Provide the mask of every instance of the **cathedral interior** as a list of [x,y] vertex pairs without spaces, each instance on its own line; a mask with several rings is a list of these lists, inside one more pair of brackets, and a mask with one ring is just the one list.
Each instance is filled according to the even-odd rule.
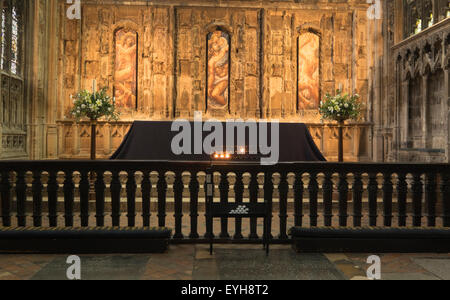
[[[90,122],[76,122],[71,116],[72,96],[84,88],[107,87],[121,113],[118,121],[100,120],[97,129],[97,157],[108,158],[114,152],[135,120],[174,120],[178,118],[192,119],[196,110],[216,119],[264,119],[306,123],[316,144],[329,161],[336,161],[338,148],[338,124],[322,120],[318,110],[319,103],[326,93],[333,93],[336,89],[359,94],[365,109],[357,121],[347,122],[344,129],[344,151],[346,161],[403,162],[450,162],[450,100],[449,96],[450,34],[450,0],[192,0],[188,1],[170,0],[85,0],[77,1],[55,0],[1,0],[0,87],[0,159],[82,159],[90,157]],[[80,4],[80,18],[69,15],[75,2]]]

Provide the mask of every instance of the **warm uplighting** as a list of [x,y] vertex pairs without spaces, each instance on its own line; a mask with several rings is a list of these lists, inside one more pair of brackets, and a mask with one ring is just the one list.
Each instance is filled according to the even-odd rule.
[[232,157],[230,153],[224,152],[226,153],[214,153],[213,158],[217,160],[228,160],[232,158],[230,157]]

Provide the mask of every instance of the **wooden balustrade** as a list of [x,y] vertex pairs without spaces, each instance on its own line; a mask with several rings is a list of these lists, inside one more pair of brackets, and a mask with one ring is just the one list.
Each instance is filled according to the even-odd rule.
[[148,227],[152,225],[173,227],[174,232],[173,241],[205,241],[211,234],[219,239],[237,241],[259,240],[261,236],[261,227],[257,219],[251,218],[247,227],[243,219],[237,218],[232,227],[226,219],[220,219],[220,232],[206,232],[204,209],[204,189],[205,175],[209,174],[219,190],[215,200],[224,203],[231,201],[238,203],[268,201],[272,210],[270,231],[275,240],[281,243],[288,239],[288,229],[293,226],[326,226],[359,227],[365,225],[385,227],[424,226],[434,227],[439,226],[450,227],[450,166],[446,164],[308,163],[281,163],[272,167],[251,163],[171,162],[144,161],[1,161],[0,166],[0,175],[1,218],[3,227],[19,226],[50,227],[64,226],[68,227],[111,226]]

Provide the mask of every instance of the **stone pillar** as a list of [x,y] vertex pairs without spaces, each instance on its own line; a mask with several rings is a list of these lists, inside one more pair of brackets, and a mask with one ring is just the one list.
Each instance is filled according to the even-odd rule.
[[402,96],[400,100],[399,113],[399,119],[398,121],[400,129],[400,134],[399,138],[401,139],[400,141],[399,148],[406,148],[407,146],[409,130],[407,129],[409,128],[408,123],[409,95],[409,80],[405,80],[401,82]]
[[44,158],[53,159],[58,158],[58,148],[57,127],[56,122],[57,114],[58,100],[64,101],[58,97],[58,84],[54,84],[58,81],[58,39],[54,37],[59,36],[60,25],[59,27],[59,19],[58,0],[48,0],[48,11],[49,15],[47,19],[49,29],[49,36],[54,38],[48,38],[48,45],[47,49],[48,53],[47,70],[48,70],[46,86],[47,86],[46,120],[46,147],[44,155]]
[[450,81],[449,74],[449,68],[447,67],[444,71],[444,81],[445,85],[444,88],[444,100],[446,108],[447,114],[446,122],[447,128],[446,132],[447,142],[447,146],[445,150],[446,156],[445,162],[450,162],[450,120],[449,122],[450,114],[450,90],[449,79]]
[[424,74],[422,77],[422,102],[421,100],[422,105],[421,114],[422,128],[421,145],[424,149],[429,147],[428,142],[429,135],[428,132],[429,130],[428,126],[429,122],[428,117],[429,115],[428,110],[429,112],[428,97],[428,78],[429,74]]

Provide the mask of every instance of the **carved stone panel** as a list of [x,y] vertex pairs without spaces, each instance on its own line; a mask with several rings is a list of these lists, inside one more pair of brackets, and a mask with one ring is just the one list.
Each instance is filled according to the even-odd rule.
[[115,35],[116,51],[114,81],[115,79],[114,88],[114,95],[116,102],[116,106],[119,108],[132,109],[136,107],[137,91],[137,33],[131,30],[123,29],[119,29]]

